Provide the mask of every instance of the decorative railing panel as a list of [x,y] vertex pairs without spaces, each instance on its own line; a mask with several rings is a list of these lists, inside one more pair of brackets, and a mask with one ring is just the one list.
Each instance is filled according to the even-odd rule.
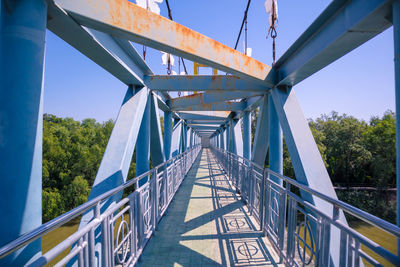
[[[382,259],[389,261],[396,266],[400,266],[400,257],[364,236],[339,220],[339,214],[343,212],[356,217],[366,223],[381,229],[400,239],[400,228],[394,225],[336,199],[331,198],[293,180],[256,164],[237,155],[215,147],[211,147],[214,154],[226,172],[230,181],[241,194],[242,198],[246,203],[250,211],[260,223],[261,230],[266,234],[277,249],[282,260],[289,266],[329,266],[332,259],[331,251],[336,249],[339,258],[334,260],[341,266],[361,266],[365,263],[375,266],[383,266]],[[331,204],[333,208],[333,213],[330,217],[325,211],[318,210],[316,206],[300,197],[298,192],[310,194],[314,198],[318,198]],[[331,245],[330,238],[333,231],[340,234],[340,243]],[[361,244],[367,248],[375,254],[361,250]]]
[[[0,249],[0,259],[22,247],[90,210],[94,210],[94,219],[89,223],[47,252],[30,265],[35,266],[42,266],[50,262],[62,252],[72,246],[72,250],[54,266],[63,266],[76,260],[79,266],[98,266],[97,260],[101,258],[100,266],[127,266],[134,265],[140,256],[145,246],[153,233],[188,171],[196,159],[201,149],[201,145],[196,145],[191,149],[179,155],[114,189],[50,221],[31,232],[24,235]],[[104,213],[100,212],[101,204],[114,195],[134,185],[136,190],[118,202],[111,205]],[[101,246],[101,254],[99,258],[95,256],[100,244]],[[149,180],[139,188],[139,182],[143,179]]]

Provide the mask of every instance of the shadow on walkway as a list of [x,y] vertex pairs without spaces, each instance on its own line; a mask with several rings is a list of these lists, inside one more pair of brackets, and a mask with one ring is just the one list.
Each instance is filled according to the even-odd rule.
[[230,185],[224,172],[209,149],[203,149],[187,175],[169,208],[159,225],[156,235],[151,238],[142,255],[139,266],[277,266],[278,257],[267,239],[263,237],[255,220],[249,215],[246,207]]

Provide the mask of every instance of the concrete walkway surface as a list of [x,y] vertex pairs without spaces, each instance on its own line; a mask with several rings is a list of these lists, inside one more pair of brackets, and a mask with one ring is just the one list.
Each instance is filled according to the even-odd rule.
[[161,221],[156,235],[151,238],[143,253],[137,266],[278,266],[279,258],[267,238],[263,237],[256,222],[249,214],[246,207],[229,183],[223,170],[209,149],[203,149],[200,153],[198,158],[193,165],[175,196],[166,214]]

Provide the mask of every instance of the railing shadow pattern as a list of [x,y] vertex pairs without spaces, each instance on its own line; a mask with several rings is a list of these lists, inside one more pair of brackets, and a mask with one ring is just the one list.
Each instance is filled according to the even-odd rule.
[[[262,229],[268,236],[276,248],[285,264],[289,266],[305,266],[309,265],[322,266],[331,266],[332,249],[339,252],[337,261],[340,266],[360,266],[367,263],[373,266],[383,266],[376,255],[390,262],[395,266],[400,266],[400,257],[387,250],[343,223],[339,219],[339,214],[343,212],[356,217],[364,222],[379,228],[398,238],[400,237],[400,228],[383,220],[336,199],[331,198],[293,180],[256,164],[237,155],[215,147],[210,147],[214,154],[223,167],[232,183],[241,194],[250,210],[260,223]],[[296,192],[310,194],[314,197],[327,202],[333,207],[333,215],[327,215],[325,211],[318,210],[315,205],[301,198]],[[330,239],[332,230],[340,234],[340,243],[332,245]],[[361,249],[362,244],[375,254],[367,253]]]
[[[37,239],[56,228],[72,220],[90,209],[94,209],[94,219],[84,227],[73,234],[33,262],[30,266],[42,266],[48,263],[61,253],[73,245],[76,244],[68,254],[53,266],[63,266],[76,259],[79,266],[123,266],[134,265],[140,256],[146,244],[157,227],[185,176],[196,159],[201,148],[199,144],[179,155],[114,189],[107,192],[92,200],[85,203],[78,207],[43,225],[31,232],[24,235],[0,249],[0,258]],[[105,212],[100,213],[100,205],[116,194],[132,186],[137,188],[134,192],[116,203],[112,204]],[[138,186],[141,179],[147,179],[146,183],[140,187]],[[99,246],[101,247],[101,256],[97,250]]]
[[259,228],[257,221],[252,217],[240,197],[231,186],[222,168],[207,148],[203,150],[198,162],[194,163],[192,169],[188,174],[168,211],[168,215],[163,217],[156,235],[152,237],[139,262],[139,267],[156,266],[211,266],[277,266],[276,261],[278,257],[269,243],[265,244],[266,240]]

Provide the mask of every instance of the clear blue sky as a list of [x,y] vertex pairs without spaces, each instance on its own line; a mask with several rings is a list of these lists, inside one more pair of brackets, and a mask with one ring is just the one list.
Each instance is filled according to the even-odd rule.
[[[394,110],[393,32],[391,28],[294,87],[306,118],[314,118],[333,110],[367,120],[373,115],[381,115],[388,109]],[[47,36],[45,79],[44,112],[54,114],[61,117],[71,117],[75,119],[94,118],[100,121],[115,119],[127,87],[107,72],[53,34],[48,31]],[[229,46],[233,47],[239,30],[247,0],[201,0],[194,1],[170,0],[173,18],[178,22]],[[277,58],[280,57],[330,2],[326,0],[316,0],[298,1],[278,0],[279,12],[279,19],[277,43]],[[248,13],[248,45],[253,48],[253,57],[271,66],[271,39],[266,40],[267,18],[264,9],[264,0],[253,0]],[[155,74],[166,74],[165,66],[161,66],[161,52],[148,48],[147,62]],[[164,1],[161,5],[161,15],[167,16],[167,9]],[[192,73],[193,63],[186,61],[190,73]],[[140,54],[142,50],[141,46],[136,45]],[[241,51],[243,46],[241,41],[239,45]]]

